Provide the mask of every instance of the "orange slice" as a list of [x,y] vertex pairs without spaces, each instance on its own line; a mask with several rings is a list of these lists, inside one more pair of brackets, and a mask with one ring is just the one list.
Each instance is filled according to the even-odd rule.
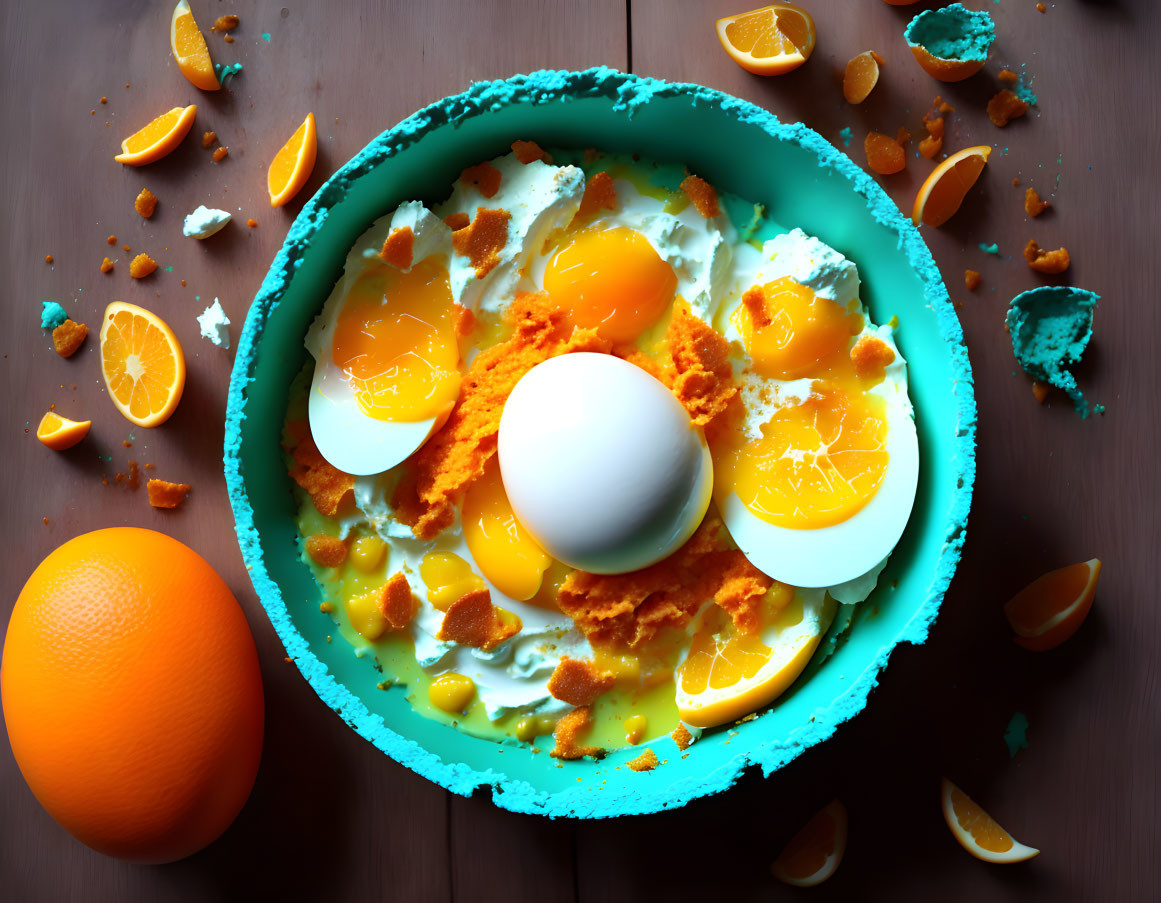
[[845,70],[843,82],[843,94],[848,103],[855,104],[860,104],[868,97],[875,87],[879,78],[879,68],[884,59],[875,51],[865,51],[852,58],[848,63]]
[[172,15],[170,37],[172,54],[182,74],[193,84],[202,90],[211,91],[219,90],[221,85],[214,71],[212,62],[205,39],[197,25],[189,6],[187,0],[179,0]]
[[1004,607],[1004,613],[1016,634],[1015,642],[1025,648],[1034,651],[1045,651],[1056,647],[1073,635],[1087,616],[1092,605],[1102,566],[1100,559],[1095,558],[1046,573],[1038,578],[1014,596]]
[[990,146],[975,146],[960,150],[943,161],[932,171],[919,190],[913,208],[913,221],[916,226],[922,223],[935,227],[942,225],[959,209],[968,190],[976,183],[986,164],[992,150]]
[[979,72],[984,66],[984,60],[955,60],[935,56],[922,45],[909,45],[914,57],[924,71],[932,77],[944,82],[956,82],[964,80]]
[[91,421],[74,421],[64,418],[50,411],[45,413],[37,428],[36,437],[44,445],[54,450],[60,451],[73,447],[87,435],[91,426]]
[[182,141],[193,125],[197,109],[196,104],[185,107],[175,107],[154,119],[148,125],[121,141],[122,153],[116,156],[115,161],[126,165],[139,166],[154,162],[171,153]]
[[140,427],[156,427],[169,418],[180,400],[185,382],[185,362],[181,347],[169,326],[154,313],[131,304],[113,301],[106,309],[102,321],[100,340],[102,373],[112,401],[126,418]]
[[820,884],[832,876],[839,866],[845,851],[848,831],[848,815],[844,805],[836,799],[821,810],[787,843],[771,867],[772,875],[784,883],[799,887],[811,887]]
[[816,31],[814,22],[808,12],[781,2],[763,8],[718,19],[715,27],[722,46],[733,60],[749,72],[761,75],[776,75],[788,72],[802,65],[810,56],[815,46]]
[[942,809],[945,820],[949,828],[962,847],[978,859],[995,863],[1012,863],[1025,861],[1038,855],[1039,850],[1020,844],[989,815],[952,782],[944,778],[941,787]]
[[694,620],[689,653],[677,667],[675,701],[683,722],[699,727],[711,727],[738,719],[769,704],[792,684],[808,664],[835,615],[836,605],[825,593],[796,593],[793,589],[776,582],[764,600],[764,625],[760,631],[744,635],[738,634],[728,614],[714,604],[707,605]]
[[268,190],[271,207],[282,206],[292,199],[308,180],[315,164],[317,149],[316,124],[312,113],[308,113],[306,119],[276,154],[268,169]]

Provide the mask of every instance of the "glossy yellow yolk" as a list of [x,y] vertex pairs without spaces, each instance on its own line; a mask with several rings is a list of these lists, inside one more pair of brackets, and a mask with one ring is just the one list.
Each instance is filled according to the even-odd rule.
[[432,552],[425,555],[420,565],[420,576],[427,588],[427,596],[430,603],[437,609],[443,611],[468,593],[486,588],[483,579],[472,571],[471,566],[460,556],[447,552]]
[[605,229],[595,226],[581,231],[551,258],[544,276],[544,288],[557,305],[568,312],[574,325],[597,329],[602,336],[616,343],[631,343],[661,316],[673,300],[677,286],[677,279],[672,267],[661,258],[645,236],[627,227]]
[[451,292],[446,267],[439,259],[428,258],[405,273],[384,265],[369,268],[350,289],[334,328],[331,348],[334,364],[346,375],[361,411],[374,419],[393,421],[419,421],[444,415],[455,402],[461,380]]
[[850,338],[862,330],[864,323],[860,312],[851,313],[832,300],[818,297],[810,288],[800,285],[787,276],[762,286],[769,323],[756,329],[750,311],[745,305],[739,306],[731,317],[753,362],[754,371],[765,377],[790,380],[810,376],[819,376],[836,364],[840,364],[849,352]]
[[523,601],[530,599],[540,590],[544,572],[553,560],[532,538],[516,518],[508,501],[497,466],[493,463],[481,478],[470,486],[465,496],[461,517],[465,539],[472,556],[483,575],[501,592],[513,599]]
[[452,672],[443,675],[435,679],[429,687],[429,699],[434,706],[446,712],[453,714],[463,712],[474,699],[476,694],[476,686],[474,681],[467,676]]

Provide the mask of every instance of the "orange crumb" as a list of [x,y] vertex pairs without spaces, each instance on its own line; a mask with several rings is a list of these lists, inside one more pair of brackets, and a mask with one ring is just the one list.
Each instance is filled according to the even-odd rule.
[[942,115],[935,113],[928,113],[923,116],[923,124],[928,133],[928,137],[920,141],[919,150],[922,156],[931,160],[941,151],[945,132],[945,121]]
[[685,751],[693,742],[693,736],[684,723],[679,723],[677,728],[670,735],[680,751]]
[[107,104],[108,101],[107,96],[102,96],[100,99],[100,103],[103,104]]
[[130,264],[130,276],[135,279],[140,279],[148,276],[158,269],[158,263],[145,253],[141,253],[134,257]]
[[145,469],[154,469],[155,465],[152,463],[147,463],[144,465]]
[[754,286],[743,293],[742,303],[749,315],[752,326],[756,331],[769,326],[772,321],[766,303],[766,299],[762,287]]
[[580,736],[592,725],[591,709],[587,706],[574,709],[561,717],[557,723],[553,734],[555,743],[550,755],[555,758],[566,760],[574,760],[589,756],[596,758],[604,757],[605,751],[601,747],[579,744]]
[[1037,2],[1036,7],[1037,11],[1041,13],[1046,13],[1047,8],[1045,2]]
[[325,567],[335,568],[340,566],[347,560],[348,550],[346,543],[341,539],[323,534],[316,534],[308,537],[305,542],[305,549],[310,558],[318,564]]
[[1011,183],[1013,187],[1017,187],[1021,184],[1019,178],[1017,177],[1013,177],[1012,182],[1013,183]]
[[49,526],[50,524],[49,518],[46,516],[42,518],[42,521],[45,526]]
[[906,165],[906,158],[904,148],[897,140],[883,133],[872,131],[866,136],[864,146],[868,167],[876,173],[884,175],[892,174],[902,171]]
[[474,314],[471,310],[453,302],[453,314],[456,333],[461,336],[467,336],[474,332],[477,324],[476,318]]
[[132,447],[132,442],[128,440],[122,440],[122,443],[123,447],[128,448]]
[[1018,77],[1016,73],[1011,70],[1005,68],[999,72],[997,78],[1002,83],[1009,84],[1013,84],[1018,81]]
[[51,254],[47,254],[45,257],[45,264],[52,264],[54,261],[54,256]]
[[507,210],[478,207],[476,212],[476,216],[469,225],[453,232],[453,248],[456,253],[468,257],[474,269],[476,278],[483,279],[499,262],[499,254],[508,241],[508,226],[511,215]]
[[641,772],[650,771],[657,767],[659,761],[655,753],[647,747],[644,752],[627,763],[628,768],[635,772]]
[[234,43],[234,38],[229,34],[224,34],[224,41],[227,43]]
[[465,212],[457,212],[450,214],[444,218],[444,222],[453,232],[458,231],[468,226],[470,222],[470,216]]
[[1030,105],[1008,89],[1002,89],[989,100],[987,107],[987,113],[992,123],[998,127],[1004,127],[1013,119],[1025,116]]
[[192,488],[189,484],[179,483],[174,483],[156,479],[150,479],[147,483],[148,502],[151,506],[157,508],[173,509],[178,507]]
[[499,610],[491,602],[489,589],[470,591],[447,608],[436,639],[489,651],[520,631],[522,625],[518,617],[510,616],[512,620],[502,618]]
[[246,225],[250,228],[255,228],[258,226],[258,222],[252,218],[247,218]]
[[576,215],[577,220],[590,217],[603,208],[611,211],[616,210],[618,201],[616,190],[612,176],[606,170],[593,174],[586,184],[580,206]]
[[851,349],[850,358],[859,377],[875,379],[883,377],[886,367],[895,361],[895,353],[884,341],[876,336],[866,335],[859,339]]
[[673,364],[672,391],[688,412],[694,424],[712,430],[737,396],[738,388],[733,381],[733,369],[729,357],[729,344],[723,336],[692,314],[685,305],[675,305],[674,313],[666,334],[665,344]]
[[114,235],[109,235],[106,240],[108,244],[112,246],[117,244],[117,237]]
[[140,482],[140,473],[138,463],[134,460],[130,459],[128,462],[128,473],[116,473],[114,482],[120,484],[124,482],[130,490],[135,491],[139,488]]
[[547,163],[551,163],[552,159],[551,155],[544,151],[536,142],[532,141],[517,140],[512,143],[511,148],[519,162],[526,165],[538,160],[542,160]]
[[216,31],[223,32],[232,30],[238,27],[239,19],[238,15],[224,15],[218,17],[210,28],[211,31]]
[[53,330],[52,335],[54,348],[60,356],[68,358],[78,350],[88,334],[88,328],[86,324],[76,322],[71,319],[67,319]]
[[305,423],[298,422],[298,427],[301,431],[301,437],[291,451],[293,463],[288,475],[304,490],[309,494],[314,505],[321,515],[331,516],[335,514],[344,498],[353,490],[355,477],[340,471],[322,457]]
[[387,237],[380,252],[381,258],[387,263],[399,269],[404,270],[410,268],[412,264],[415,234],[409,225],[394,229]]
[[698,212],[705,218],[713,218],[720,215],[717,193],[711,184],[700,177],[692,174],[686,176],[680,184],[680,188],[689,198]]
[[486,161],[465,169],[460,176],[460,181],[470,185],[474,185],[485,198],[491,198],[496,194],[500,187],[502,176],[499,170],[490,163]]
[[137,213],[144,218],[151,218],[155,210],[159,199],[148,189],[146,188],[139,193],[134,202],[134,206]]
[[1049,206],[1049,202],[1041,200],[1036,190],[1032,187],[1027,187],[1025,194],[1025,211],[1028,216],[1032,217],[1036,217],[1043,213]]
[[976,291],[982,283],[982,277],[979,272],[971,269],[966,269],[964,278],[966,288],[970,291]]
[[114,269],[114,262],[107,257],[104,257],[99,268],[101,273],[107,274]]
[[1043,404],[1049,393],[1051,387],[1049,384],[1033,381],[1032,386],[1032,391],[1035,398],[1039,404]]
[[186,280],[183,279],[179,281],[182,287],[186,287],[187,283],[186,284]]
[[379,607],[391,630],[401,630],[409,624],[416,612],[415,598],[405,575],[401,572],[397,572],[382,586]]
[[591,661],[571,658],[565,655],[560,661],[547,683],[547,689],[553,697],[574,706],[587,706],[592,704],[598,697],[612,688],[615,682],[612,674],[601,670]]
[[224,146],[219,146],[213,151],[212,158],[213,162],[219,163],[228,156],[228,148]]
[[900,126],[897,131],[896,140],[899,144],[905,147],[912,140],[912,136],[905,126]]
[[1064,272],[1070,267],[1070,256],[1068,250],[1062,247],[1053,251],[1048,251],[1040,248],[1035,239],[1029,241],[1024,251],[1024,255],[1029,267],[1035,271],[1045,274],[1059,274]]
[[213,146],[217,139],[216,132],[211,130],[204,132],[202,139],[203,148],[207,149]]

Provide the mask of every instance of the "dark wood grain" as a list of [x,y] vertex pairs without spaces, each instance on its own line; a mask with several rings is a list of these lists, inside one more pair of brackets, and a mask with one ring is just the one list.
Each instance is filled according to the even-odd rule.
[[[737,790],[662,816],[611,823],[551,823],[495,810],[485,794],[463,801],[398,767],[348,729],[315,696],[284,655],[248,583],[235,542],[220,466],[224,398],[232,356],[198,339],[194,316],[216,295],[238,326],[293,216],[320,181],[380,131],[418,107],[480,79],[543,67],[628,66],[627,8],[624,2],[491,2],[193,3],[203,25],[223,12],[242,16],[233,46],[211,35],[214,58],[246,66],[228,93],[201,95],[178,74],[167,50],[168,3],[13,0],[0,5],[6,131],[0,142],[0,252],[7,292],[0,310],[0,387],[4,392],[3,534],[8,544],[0,607],[5,616],[28,573],[48,551],[79,532],[122,523],[163,529],[207,556],[238,595],[258,642],[268,701],[266,753],[253,796],[235,825],[207,851],[174,866],[141,869],[101,857],[76,843],[37,806],[4,743],[0,763],[0,896],[16,900],[389,899],[637,900],[702,895],[749,900],[791,896],[767,876],[770,858],[806,817],[836,794],[851,810],[851,841],[840,873],[812,896],[838,900],[1149,900],[1157,897],[1158,611],[1153,589],[1161,531],[1158,518],[1157,273],[1154,152],[1161,139],[1150,74],[1161,16],[1149,0],[1060,0],[1043,16],[1030,0],[988,2],[1002,34],[987,73],[1026,62],[1041,100],[1036,114],[997,133],[982,113],[993,78],[941,87],[917,70],[899,36],[914,8],[892,9],[875,0],[810,0],[820,31],[817,54],[801,71],[773,80],[749,76],[721,54],[711,22],[736,8],[720,0],[632,0],[632,66],[637,72],[716,86],[815,127],[833,141],[849,125],[857,163],[866,129],[912,128],[936,92],[954,104],[946,146],[1001,142],[979,188],[944,230],[924,230],[960,310],[975,370],[981,418],[978,487],[963,564],[927,645],[898,650],[863,716],[769,780],[748,776]],[[132,430],[104,397],[93,340],[71,361],[60,360],[35,325],[40,300],[58,299],[91,325],[110,299],[145,304],[168,319],[188,353],[189,386],[177,415],[159,431]],[[1105,296],[1080,380],[1109,413],[1082,423],[1059,397],[1039,408],[1014,365],[1002,318],[1009,297],[1038,283],[1018,255],[1028,237],[1073,251],[1072,280]],[[1095,555],[1106,563],[1095,612],[1078,636],[1056,652],[1035,656],[1013,647],[999,605],[1041,570]],[[937,806],[938,777],[947,773],[1043,855],[1027,866],[1004,870],[969,859],[945,830]],[[164,108],[197,101],[198,131],[215,128],[231,155],[216,167],[194,139],[160,164],[132,171],[111,162],[121,137]],[[308,189],[286,210],[270,211],[263,190],[267,160],[310,109],[319,120],[319,162]],[[100,484],[134,458],[195,487],[182,511],[151,511],[142,493]],[[94,418],[93,436],[71,453],[53,455],[28,434],[50,402],[66,415]],[[846,59],[868,48],[888,58],[878,90],[861,109],[843,104],[837,78]],[[109,233],[160,260],[163,270],[139,284],[129,279],[124,251],[112,277],[97,272]],[[181,217],[200,202],[229,208],[238,219],[204,245],[180,237]],[[914,159],[882,184],[906,210],[930,163]],[[1030,747],[1011,760],[1000,736],[1013,711],[1028,713]],[[1029,224],[1013,175],[1052,198],[1054,211]],[[162,198],[155,218],[142,222],[131,206],[141,186]],[[965,266],[982,271],[985,286],[974,296],[961,287]],[[1004,257],[983,256],[977,243],[995,241]]]

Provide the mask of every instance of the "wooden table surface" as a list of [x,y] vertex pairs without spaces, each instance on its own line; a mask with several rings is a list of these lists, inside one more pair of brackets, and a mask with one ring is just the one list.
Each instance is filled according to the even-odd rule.
[[[232,45],[211,34],[214,59],[246,67],[227,91],[203,95],[181,78],[168,51],[169,2],[8,0],[0,6],[5,120],[0,147],[0,258],[5,286],[0,318],[4,567],[0,608],[5,617],[30,571],[53,548],[81,532],[124,523],[167,531],[207,557],[235,591],[257,639],[267,694],[267,744],[254,793],[235,825],[206,851],[175,865],[141,868],[105,858],[76,843],[34,802],[5,743],[0,754],[0,896],[8,900],[502,900],[781,899],[796,895],[768,876],[770,859],[809,815],[837,795],[851,811],[850,845],[838,875],[810,895],[824,900],[1156,900],[1161,893],[1158,841],[1158,549],[1158,314],[1156,40],[1161,16],[1152,0],[1056,0],[1042,16],[1030,0],[968,0],[994,14],[1000,35],[985,75],[943,87],[917,69],[900,35],[908,17],[931,2],[897,10],[876,0],[803,0],[818,22],[818,48],[806,67],[779,79],[748,76],[721,52],[712,22],[736,9],[734,0],[193,1],[203,28],[224,12],[242,17]],[[377,134],[417,108],[478,80],[543,68],[580,68],[599,64],[716,87],[813,126],[833,141],[850,125],[856,162],[866,130],[920,129],[920,117],[937,92],[954,104],[945,146],[996,145],[984,179],[946,228],[924,231],[960,311],[974,367],[980,413],[979,478],[964,558],[927,645],[897,650],[864,714],[770,779],[747,777],[735,790],[664,815],[613,822],[552,822],[497,810],[486,795],[456,798],[382,756],[321,703],[284,654],[251,588],[236,543],[220,465],[224,407],[232,355],[199,338],[195,317],[216,295],[238,328],[292,217],[324,178]],[[187,351],[189,379],[178,413],[159,430],[131,429],[104,395],[94,335],[72,360],[60,360],[36,322],[43,299],[55,299],[92,327],[110,299],[141,303],[165,316]],[[1060,396],[1040,408],[1015,366],[1002,319],[1010,297],[1041,282],[1019,256],[1028,238],[1073,252],[1068,280],[1104,295],[1079,381],[1108,414],[1081,421]],[[1012,645],[1000,605],[1041,571],[1097,555],[1106,565],[1094,611],[1078,635],[1059,650],[1035,656]],[[938,781],[946,773],[1042,856],[1024,866],[996,867],[969,858],[942,825]],[[120,139],[161,110],[191,101],[200,105],[194,134],[214,128],[230,155],[216,165],[194,136],[163,162],[138,170],[113,163]],[[271,155],[311,109],[319,121],[319,161],[306,191],[286,210],[267,207],[264,174]],[[1025,65],[1041,101],[1031,116],[998,132],[982,112],[1000,68]],[[150,510],[143,492],[103,483],[133,459],[154,464],[157,476],[193,483],[190,500],[176,513]],[[882,82],[863,107],[845,105],[837,81],[847,58],[869,48],[886,56]],[[40,447],[32,432],[50,402],[63,414],[95,421],[90,439],[65,455]],[[201,202],[236,212],[228,231],[203,244],[181,237],[182,216]],[[881,181],[905,210],[932,164],[911,157],[906,172]],[[1029,747],[1011,758],[1001,736],[1014,711],[1027,714]],[[1052,212],[1028,222],[1014,175],[1052,199]],[[125,243],[161,262],[153,278],[131,281]],[[142,186],[161,198],[156,216],[145,222],[131,205]],[[985,285],[973,295],[962,287],[965,266],[982,271]],[[106,253],[118,261],[113,275],[97,272]],[[983,255],[978,243],[999,243],[1001,257]]]

